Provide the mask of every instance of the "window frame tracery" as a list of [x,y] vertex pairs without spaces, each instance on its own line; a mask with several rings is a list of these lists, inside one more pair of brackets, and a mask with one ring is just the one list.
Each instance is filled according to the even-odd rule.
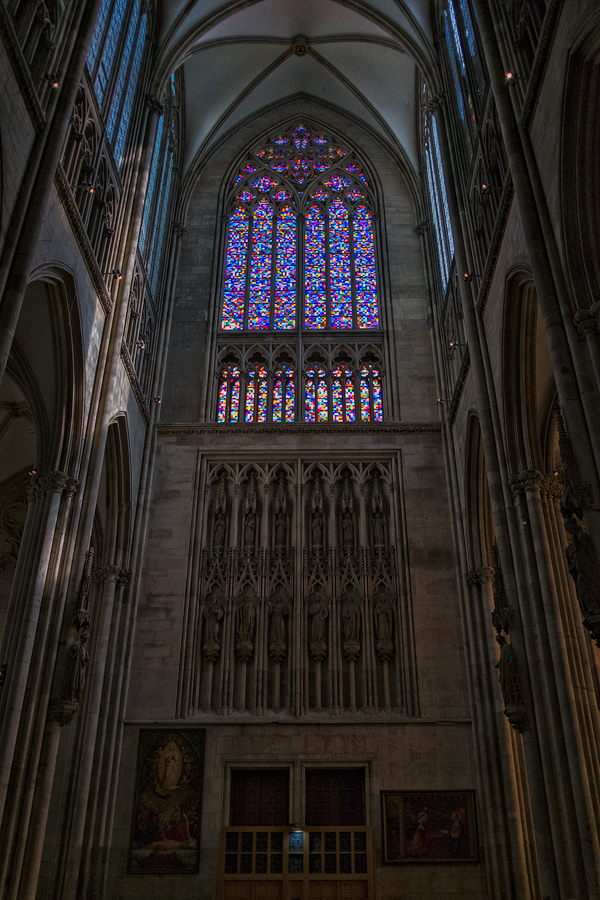
[[[271,132],[272,136],[292,133],[300,127],[329,141],[328,149],[343,152],[320,171],[311,173],[300,185],[293,183],[287,173],[275,172],[263,164],[260,151],[273,148],[274,141],[257,143],[251,153],[246,153],[233,175],[233,184],[225,201],[222,264],[216,316],[217,360],[222,360],[234,348],[241,371],[241,388],[237,424],[258,424],[253,416],[246,418],[245,399],[249,369],[245,356],[246,348],[260,341],[268,346],[268,406],[265,421],[280,424],[307,422],[308,358],[317,341],[326,345],[324,378],[327,410],[316,418],[322,422],[334,422],[333,405],[334,356],[348,340],[354,349],[350,378],[355,414],[344,411],[338,418],[349,424],[367,424],[362,417],[360,399],[362,359],[368,345],[376,348],[379,383],[373,389],[381,390],[378,404],[370,400],[369,411],[377,423],[383,421],[383,292],[380,253],[379,219],[375,183],[360,160],[357,152],[330,132],[304,120]],[[352,318],[347,317],[344,327],[336,328],[332,317],[332,282],[327,283],[324,327],[311,327],[307,317],[308,306],[304,301],[305,283],[305,218],[310,208],[319,210],[326,240],[329,232],[329,210],[341,195],[346,209],[350,250],[349,277],[351,285]],[[253,327],[250,290],[253,226],[253,213],[266,198],[271,205],[269,257],[270,273],[268,322],[265,313],[259,327]],[[293,327],[282,327],[277,321],[277,243],[274,238],[281,219],[281,211],[292,210],[292,227],[295,231],[295,311]],[[232,245],[230,223],[236,215],[243,224],[243,305],[238,302],[235,327],[226,328],[224,318],[228,300],[228,284],[232,283],[228,269],[232,255],[227,252]],[[362,226],[355,213],[363,208],[371,231],[370,266],[360,268],[355,262],[354,241]],[[223,414],[220,402],[224,364],[216,361],[214,416],[217,422],[232,424],[230,413]],[[290,401],[287,407],[281,396],[281,387],[276,375],[283,367],[286,372],[285,380]],[[284,347],[292,347],[293,362],[283,366],[275,358]],[[323,183],[337,177],[347,180],[337,191]],[[252,182],[269,177],[264,190],[251,192]],[[366,300],[374,296],[376,301],[375,315],[369,319]],[[327,246],[327,256],[323,268],[327,279],[330,274],[330,250]],[[243,194],[247,195],[244,203],[237,200]],[[321,191],[323,195],[313,198],[315,191]],[[365,254],[362,246],[356,255]]]

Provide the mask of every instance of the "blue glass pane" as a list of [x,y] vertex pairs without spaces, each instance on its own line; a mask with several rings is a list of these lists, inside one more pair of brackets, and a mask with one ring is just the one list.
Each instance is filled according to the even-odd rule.
[[161,207],[167,175],[168,161],[168,154],[165,146],[162,161],[162,166],[160,179],[159,190],[154,217],[154,222],[150,244],[148,251],[147,266],[147,272],[151,271],[154,256],[156,248],[156,242],[159,225],[159,215]]
[[103,51],[94,87],[98,101],[101,105],[106,88],[115,59],[116,50],[126,8],[127,4],[127,0],[116,0],[113,10]]
[[135,0],[132,14],[127,31],[125,43],[122,54],[116,83],[107,124],[107,132],[108,138],[112,143],[112,140],[121,103],[121,100],[125,86],[130,57],[133,46],[137,24],[139,16],[140,4],[139,0]]
[[99,11],[87,56],[87,64],[89,72],[93,73],[105,28],[111,5],[111,0],[103,0]]
[[139,244],[140,253],[143,254],[145,246],[148,229],[149,219],[156,181],[161,145],[164,118],[161,116],[158,123],[157,132],[149,176],[148,186],[140,235]]
[[323,213],[317,206],[312,206],[306,215],[305,280],[305,328],[325,328],[327,324],[326,291],[325,234],[325,219]]
[[470,12],[468,0],[459,0],[462,17],[464,26],[464,30],[470,55],[472,57],[476,79],[478,92],[481,97],[485,88],[485,80],[483,75],[483,71],[475,37],[475,31]]
[[354,247],[355,269],[357,324],[359,328],[375,328],[379,327],[374,236],[373,232],[372,215],[366,207],[361,205],[357,208],[354,218]]
[[296,217],[291,208],[286,206],[278,217],[276,227],[276,255],[274,329],[291,329],[296,327],[296,266],[297,244]]
[[432,116],[431,124],[435,153],[435,158],[441,197],[442,201],[443,213],[446,227],[445,230],[449,246],[449,256],[451,261],[454,255],[454,249],[453,236],[446,191],[445,182],[441,157],[436,119]]
[[153,293],[156,288],[162,251],[164,234],[170,191],[173,167],[173,153],[168,153],[169,158],[167,180],[163,198],[162,207],[160,215],[160,226],[155,253],[154,267],[151,286]]
[[142,18],[133,61],[120,120],[119,129],[115,145],[114,158],[119,168],[122,162],[124,149],[131,113],[138,78],[143,54],[146,32],[146,17],[145,14]]

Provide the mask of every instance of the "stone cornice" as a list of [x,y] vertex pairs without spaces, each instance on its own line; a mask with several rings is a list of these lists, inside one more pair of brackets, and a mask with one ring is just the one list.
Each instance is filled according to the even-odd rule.
[[451,428],[454,423],[457,413],[460,401],[470,367],[470,356],[468,347],[465,352],[459,373],[451,400],[448,416],[448,421]]
[[399,423],[359,425],[344,424],[318,425],[299,423],[295,424],[237,425],[208,423],[192,425],[157,425],[158,435],[187,436],[208,434],[225,436],[229,435],[298,434],[376,435],[384,433],[399,434],[430,434],[441,433],[442,426],[438,423],[408,424]]
[[505,181],[500,203],[495,222],[494,231],[490,244],[478,296],[477,307],[479,312],[484,313],[492,281],[509,214],[514,193],[514,189],[511,177],[508,175]]
[[59,163],[55,177],[56,187],[84,259],[91,279],[103,309],[106,314],[110,313],[113,307],[113,302],[107,290],[102,273],[98,264],[84,225],[69,184],[61,164]]
[[124,367],[130,382],[132,391],[135,397],[143,419],[147,426],[150,421],[150,414],[137,377],[134,366],[132,362],[126,345],[122,342],[120,356]]

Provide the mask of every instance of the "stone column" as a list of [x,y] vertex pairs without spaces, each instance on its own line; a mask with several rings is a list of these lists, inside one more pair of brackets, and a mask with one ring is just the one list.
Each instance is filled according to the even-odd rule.
[[19,888],[19,900],[35,900],[40,866],[43,852],[44,840],[60,740],[61,729],[72,721],[78,709],[77,703],[65,700],[54,704],[49,708],[38,767],[38,773],[25,852],[26,867],[24,867]]
[[581,337],[585,338],[593,366],[596,383],[596,390],[600,392],[600,302],[596,302],[588,309],[582,309],[575,313],[574,319],[574,323]]
[[548,742],[546,753],[546,779],[554,782],[559,808],[550,810],[555,842],[568,849],[564,869],[558,873],[564,880],[564,889],[572,894],[582,882],[600,889],[600,851],[581,737],[580,724],[575,705],[565,642],[564,627],[560,609],[540,491],[546,489],[548,478],[536,470],[528,469],[510,479],[513,490],[525,492],[527,514],[522,519],[526,534],[534,584],[538,587],[541,602],[537,605],[536,639],[541,670],[543,693],[534,698],[537,715],[547,723],[538,733],[542,746]]
[[109,650],[109,643],[116,589],[128,583],[129,573],[116,565],[106,565],[95,572],[94,579],[101,588],[101,594],[95,606],[99,611],[97,623],[94,628],[96,637],[93,649],[93,657],[88,675],[85,706],[79,739],[80,752],[77,761],[72,793],[72,816],[69,830],[70,840],[64,878],[64,891],[70,896],[76,895],[88,811],[91,804],[90,791],[94,765],[99,721],[103,702],[109,702],[109,697],[103,696],[106,666]]
[[53,472],[46,475],[35,474],[28,490],[29,508],[9,602],[10,618],[14,623],[9,635],[10,644],[6,648],[7,673],[1,700],[2,723],[0,727],[0,819],[3,811],[26,690],[53,546],[56,527],[63,495],[71,497],[77,487],[78,481],[61,472]]

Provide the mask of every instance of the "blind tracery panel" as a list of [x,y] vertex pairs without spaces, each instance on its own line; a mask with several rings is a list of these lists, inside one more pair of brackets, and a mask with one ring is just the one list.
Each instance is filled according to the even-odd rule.
[[266,146],[254,152],[237,175],[228,226],[221,327],[224,331],[254,330],[327,329],[378,329],[379,312],[372,196],[368,178],[350,152],[336,145],[329,137],[301,124],[275,136]]

